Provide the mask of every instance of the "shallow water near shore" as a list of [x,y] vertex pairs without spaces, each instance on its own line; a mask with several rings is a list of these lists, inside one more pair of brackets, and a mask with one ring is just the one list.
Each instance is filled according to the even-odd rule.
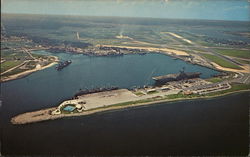
[[[246,153],[248,144],[248,109],[249,93],[231,95],[209,100],[197,100],[153,105],[146,107],[139,107],[131,109],[124,109],[117,111],[110,111],[87,116],[65,118],[57,120],[25,125],[20,125],[14,126],[9,122],[10,118],[18,114],[39,109],[56,106],[64,100],[70,98],[81,88],[90,88],[108,86],[117,86],[121,88],[131,88],[134,86],[152,85],[153,81],[150,77],[172,73],[176,73],[184,67],[189,71],[195,71],[202,72],[202,78],[206,78],[218,72],[207,68],[187,63],[162,54],[131,55],[127,55],[116,57],[92,57],[84,55],[75,55],[63,53],[58,53],[57,56],[62,60],[66,60],[70,59],[73,63],[59,72],[55,70],[55,66],[49,68],[32,74],[24,78],[0,84],[3,103],[1,110],[2,128],[2,154],[20,154],[35,155],[39,154],[50,155],[67,155],[72,154],[79,155],[83,154],[92,155],[149,155],[190,154],[222,154],[239,154],[239,152]],[[44,51],[37,52],[51,54]]]

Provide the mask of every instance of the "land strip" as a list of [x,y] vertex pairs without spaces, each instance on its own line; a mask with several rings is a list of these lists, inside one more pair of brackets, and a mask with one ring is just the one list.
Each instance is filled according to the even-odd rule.
[[57,109],[56,107],[44,109],[42,110],[21,114],[12,118],[11,121],[12,124],[25,124],[39,122],[49,120],[53,120],[66,117],[79,116],[89,115],[91,114],[113,110],[117,110],[121,109],[134,107],[145,106],[155,104],[170,102],[179,101],[199,99],[209,99],[221,96],[223,96],[235,93],[244,92],[250,91],[249,87],[246,88],[248,89],[241,88],[237,89],[234,91],[229,90],[219,93],[217,93],[209,95],[198,96],[174,97],[167,99],[168,98],[158,99],[159,100],[155,99],[150,100],[148,99],[141,101],[133,101],[125,103],[117,104],[112,105],[107,107],[102,107],[82,112],[81,113],[65,114],[52,115],[51,113]]

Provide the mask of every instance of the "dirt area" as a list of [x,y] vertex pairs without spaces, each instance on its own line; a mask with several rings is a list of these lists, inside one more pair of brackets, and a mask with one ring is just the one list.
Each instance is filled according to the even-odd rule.
[[85,104],[84,105],[85,109],[87,110],[91,109],[96,108],[107,106],[120,103],[131,101],[134,101],[138,99],[138,97],[130,91],[126,89],[118,89],[120,90],[102,92],[98,93],[84,95],[78,97],[80,98],[75,100],[81,101],[85,101],[87,103]]
[[36,122],[43,120],[47,120],[52,119],[53,116],[51,115],[50,114],[51,111],[57,109],[55,108],[48,108],[50,109],[46,109],[33,112],[29,112],[27,113],[21,114],[11,119],[11,122],[14,124],[22,124]]

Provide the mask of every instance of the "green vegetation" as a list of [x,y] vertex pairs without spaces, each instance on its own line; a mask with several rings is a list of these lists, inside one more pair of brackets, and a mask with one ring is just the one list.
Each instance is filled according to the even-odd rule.
[[[176,33],[190,40],[197,39],[197,36],[192,33],[181,31],[178,30],[188,30],[196,27],[196,25],[200,25],[202,21],[198,23],[194,21],[170,20],[146,18],[102,17],[67,16],[56,16],[52,15],[48,16],[36,15],[14,15],[4,14],[2,18],[6,27],[13,28],[10,34],[24,34],[33,39],[33,41],[41,43],[59,44],[66,42],[78,42],[82,44],[94,44],[92,45],[101,44],[122,45],[145,46],[145,45],[157,47],[161,47],[166,44],[173,46],[176,45],[189,45],[189,43],[162,32],[171,32]],[[127,36],[130,38],[115,38],[122,34],[123,36]],[[76,32],[78,32],[81,40],[77,40],[76,36]],[[42,18],[42,21],[38,20]]]
[[206,94],[206,96],[214,96],[224,94],[231,92],[243,90],[249,90],[250,88],[250,84],[232,84],[232,87],[229,89],[222,91],[215,92]]
[[[70,44],[75,43],[79,44],[83,47],[99,44],[126,45],[131,45],[142,46],[149,45],[158,47],[167,46],[171,46],[177,48],[184,45],[190,45],[190,44],[180,39],[174,37],[164,32],[170,32],[175,33],[198,44],[216,46],[223,41],[233,40],[232,34],[241,38],[241,34],[237,33],[240,29],[245,30],[249,27],[244,21],[235,27],[235,23],[226,21],[214,22],[203,20],[187,20],[167,19],[145,18],[114,17],[93,17],[77,16],[39,15],[6,14],[2,14],[2,20],[11,35],[20,35],[24,34],[28,37],[32,38],[32,40],[38,43],[46,43],[60,45],[65,42]],[[21,43],[27,47],[33,46],[30,43],[24,41]],[[224,30],[227,25],[231,25],[229,34]],[[121,35],[130,37],[119,39],[115,37]],[[76,32],[78,32],[80,36],[80,41],[76,37]],[[220,45],[222,48],[223,46],[227,47],[229,45]],[[217,39],[219,36],[225,39]],[[201,32],[206,32],[205,34]],[[235,46],[233,45],[229,47]]]
[[153,97],[155,98],[150,98],[136,101],[132,101],[121,103],[116,104],[108,106],[97,108],[88,110],[88,111],[92,111],[98,109],[106,108],[121,106],[135,105],[136,104],[147,103],[159,100],[163,100],[162,97]]
[[242,58],[246,58],[250,59],[250,50],[244,50],[230,49],[216,49],[216,52],[221,53],[219,54],[230,56]]
[[[179,49],[181,48],[188,52],[192,52],[193,49],[199,52],[204,51],[194,47],[188,47],[189,43],[163,32],[171,32],[179,35],[196,43],[204,45],[218,46],[218,42],[226,40],[234,40],[224,31],[220,31],[229,25],[234,26],[236,25],[232,22],[227,22],[223,21],[219,22],[210,22],[203,20],[185,20],[165,19],[143,18],[107,17],[88,17],[80,16],[34,15],[8,14],[2,14],[2,20],[6,28],[8,28],[8,36],[24,36],[31,40],[22,39],[14,40],[10,42],[5,41],[1,42],[1,57],[7,61],[14,60],[24,61],[33,59],[26,53],[22,52],[20,48],[33,48],[38,45],[49,45],[72,46],[76,45],[81,48],[98,44],[115,45],[134,46],[153,47],[157,48],[168,47],[174,49]],[[231,68],[240,69],[240,67],[215,56],[209,56],[210,59],[222,66]],[[218,53],[229,55],[236,55],[239,57],[249,58],[249,52],[242,50],[235,50],[237,53],[230,52],[230,50],[222,50],[218,49]],[[245,22],[237,25],[237,27],[230,27],[230,32],[235,33],[248,28]],[[40,55],[32,54],[36,58],[41,58],[45,59],[47,58]],[[115,38],[121,34],[126,38]],[[76,32],[79,32],[80,39],[77,39]],[[219,36],[225,39],[217,39]],[[229,45],[225,44],[222,46],[226,47]],[[32,67],[35,64],[29,65]],[[1,71],[6,70],[1,68]],[[201,32],[206,32],[205,34]],[[229,46],[233,47],[234,45]]]
[[134,95],[141,96],[145,94],[140,91],[137,91],[133,93],[136,94]]
[[178,94],[167,95],[166,98],[167,99],[174,99],[187,98],[191,98],[200,97],[202,96],[198,94],[194,94],[186,95],[182,93],[178,93]]
[[[233,40],[229,34],[225,31],[221,31],[222,28],[229,25],[234,26],[234,23],[228,22],[211,22],[195,20],[185,20],[165,19],[143,18],[109,17],[91,17],[77,16],[39,15],[3,14],[2,17],[4,24],[9,30],[10,35],[20,35],[24,34],[37,43],[56,45],[62,45],[62,43],[66,45],[75,43],[83,47],[99,44],[113,45],[136,46],[165,47],[178,48],[183,47],[183,44],[189,46],[190,44],[169,34],[163,32],[171,32],[179,35],[196,43],[207,46],[217,46],[221,41],[216,37],[222,36],[226,39],[221,39],[222,41],[227,40]],[[241,29],[245,30],[248,25],[244,23],[236,27],[230,27],[230,32],[239,37],[242,35],[236,33]],[[19,43],[27,47],[32,47],[31,43],[23,41]],[[76,38],[76,32],[79,32],[80,40]],[[121,34],[126,38],[115,38]],[[7,45],[16,45],[15,44],[4,44]],[[184,48],[191,50],[194,48]],[[205,34],[199,32],[206,32],[206,36]],[[222,47],[228,45],[219,45]]]
[[219,57],[214,55],[208,54],[203,54],[204,56],[213,62],[214,62],[219,65],[226,68],[241,69],[242,69],[242,68],[234,64]]
[[213,83],[221,82],[223,80],[221,78],[217,77],[213,77],[206,80]]
[[36,63],[38,62],[35,61],[30,61],[26,64],[26,68],[31,69],[35,68],[36,67]]
[[6,61],[2,63],[1,64],[1,72],[3,72],[7,70],[16,66],[20,65],[23,61]]
[[247,60],[240,59],[236,59],[237,61],[243,64],[250,64],[250,59],[249,61]]
[[232,87],[229,89],[221,91],[215,92],[210,93],[203,95],[196,94],[186,95],[182,93],[170,95],[166,96],[167,99],[173,99],[188,98],[195,98],[207,96],[217,96],[232,92],[243,90],[249,90],[250,88],[250,84],[232,84]]
[[[125,106],[138,104],[145,103],[147,103],[162,100],[171,101],[184,99],[201,98],[205,98],[211,96],[218,96],[229,93],[244,90],[250,90],[250,84],[234,84],[233,83],[232,88],[222,91],[215,92],[206,94],[204,95],[194,94],[186,95],[182,93],[175,94],[164,96],[166,97],[157,97],[146,99],[141,100],[137,101],[133,101],[122,103],[116,104],[109,106],[97,108],[99,109],[103,108],[107,108],[117,106]],[[97,109],[92,109],[92,110],[96,110]]]
[[48,59],[49,57],[45,55],[43,55],[32,53],[32,56],[36,58]]
[[[54,61],[54,58],[48,56],[37,54],[32,54],[32,58],[28,53],[23,51],[24,48],[34,48],[32,47],[36,45],[30,41],[29,40],[17,37],[5,37],[3,42],[1,42],[1,58],[4,62],[1,63],[1,73],[2,73],[12,68],[15,68],[7,73],[1,74],[3,80],[7,77],[11,75],[17,74],[25,71],[30,70],[35,68],[38,62],[42,62],[42,65],[46,65]],[[38,59],[35,62],[34,58]],[[16,68],[13,67],[18,67]]]
[[155,90],[154,91],[150,91],[146,93],[148,94],[155,94],[160,92]]
[[25,71],[28,69],[23,69],[17,68],[13,70],[6,73],[0,76],[6,77],[7,76],[14,75]]

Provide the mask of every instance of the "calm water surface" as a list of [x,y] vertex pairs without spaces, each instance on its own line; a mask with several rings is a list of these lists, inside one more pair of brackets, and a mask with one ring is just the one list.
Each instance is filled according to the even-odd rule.
[[[218,72],[202,67],[186,63],[180,60],[174,60],[170,57],[160,54],[148,54],[143,56],[137,55],[127,55],[120,57],[92,57],[81,55],[75,55],[60,53],[58,55],[61,60],[71,59],[73,63],[59,72],[52,67],[32,74],[25,78],[1,84],[1,91],[3,103],[1,110],[2,128],[1,145],[3,154],[18,154],[35,155],[39,154],[50,155],[66,155],[71,154],[78,155],[82,154],[93,155],[155,155],[184,154],[237,154],[241,153],[246,154],[248,149],[248,117],[249,93],[233,95],[210,100],[200,100],[153,105],[149,107],[144,107],[99,113],[93,115],[81,117],[73,117],[57,120],[19,126],[14,126],[9,123],[10,118],[15,115],[25,112],[48,107],[55,106],[65,99],[72,97],[79,89],[85,87],[90,88],[114,85],[123,88],[130,88],[134,86],[142,86],[145,84],[154,84],[150,77],[171,73],[177,73],[183,66],[188,71],[197,71],[202,72],[202,77],[206,78]],[[43,50],[37,53],[45,53]]]
[[[3,105],[8,107],[10,113],[15,114],[37,109],[59,105],[58,104],[66,99],[72,98],[75,93],[79,91],[80,88],[91,88],[107,86],[117,86],[121,88],[130,88],[134,86],[142,86],[146,84],[152,85],[154,83],[151,77],[172,73],[176,73],[184,67],[186,68],[186,71],[197,71],[202,72],[202,77],[206,78],[219,72],[207,68],[187,63],[180,60],[175,60],[168,56],[160,54],[134,55],[126,55],[119,57],[92,57],[84,55],[75,55],[64,53],[58,53],[57,56],[62,60],[66,60],[70,59],[73,63],[68,66],[61,71],[56,71],[55,66],[32,74],[27,77],[1,84],[2,95],[3,99]],[[35,53],[51,54],[42,50]]]

